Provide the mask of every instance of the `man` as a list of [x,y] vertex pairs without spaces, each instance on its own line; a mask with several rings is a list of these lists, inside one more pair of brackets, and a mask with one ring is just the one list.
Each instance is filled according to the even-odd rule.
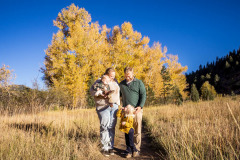
[[142,81],[134,77],[133,68],[129,67],[127,67],[124,69],[125,79],[119,84],[122,97],[122,101],[123,107],[125,107],[130,104],[130,105],[134,106],[136,111],[135,110],[134,126],[133,124],[134,130],[134,143],[138,151],[133,153],[133,157],[135,157],[139,156],[140,152],[141,141],[141,137],[142,119],[143,109],[142,109],[145,103],[146,99],[146,90],[144,85]]

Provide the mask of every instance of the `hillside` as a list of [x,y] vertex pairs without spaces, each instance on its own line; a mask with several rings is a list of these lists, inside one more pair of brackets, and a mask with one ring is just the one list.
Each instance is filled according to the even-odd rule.
[[240,48],[236,51],[234,50],[225,56],[221,58],[216,57],[216,61],[209,63],[208,62],[205,66],[200,65],[198,70],[197,71],[186,74],[188,84],[191,86],[194,82],[199,90],[200,88],[205,81],[209,81],[210,84],[214,86],[217,92],[217,93],[226,94],[240,94],[240,63],[239,65],[240,59]]

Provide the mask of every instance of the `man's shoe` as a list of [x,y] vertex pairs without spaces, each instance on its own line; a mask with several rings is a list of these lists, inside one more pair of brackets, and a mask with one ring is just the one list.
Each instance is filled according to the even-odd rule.
[[110,155],[114,155],[114,153],[113,149],[109,149],[109,153]]
[[131,158],[132,156],[132,154],[128,153],[127,153],[125,157],[126,158]]
[[138,151],[134,152],[133,153],[133,157],[139,157],[140,156],[140,152]]
[[109,157],[109,151],[102,151],[102,154],[107,157]]

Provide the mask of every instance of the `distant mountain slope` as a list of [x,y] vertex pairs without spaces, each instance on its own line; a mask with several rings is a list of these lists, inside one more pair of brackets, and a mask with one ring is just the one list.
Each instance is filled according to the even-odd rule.
[[234,50],[225,56],[221,58],[217,57],[215,62],[208,63],[204,66],[200,65],[198,70],[194,72],[187,74],[186,73],[187,81],[191,87],[191,84],[195,83],[198,89],[199,90],[202,85],[205,81],[209,81],[210,84],[213,85],[218,93],[227,94],[235,93],[236,94],[240,94],[240,47],[238,50]]

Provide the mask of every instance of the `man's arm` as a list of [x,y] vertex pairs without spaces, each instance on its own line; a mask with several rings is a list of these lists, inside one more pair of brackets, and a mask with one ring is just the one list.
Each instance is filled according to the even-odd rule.
[[137,106],[141,107],[142,109],[144,105],[146,100],[146,90],[144,85],[142,81],[140,79],[139,90],[139,98],[138,105]]
[[144,105],[146,100],[146,90],[144,85],[142,81],[140,79],[139,90],[139,100],[136,108],[134,109],[136,109],[135,114],[138,114],[140,112]]

